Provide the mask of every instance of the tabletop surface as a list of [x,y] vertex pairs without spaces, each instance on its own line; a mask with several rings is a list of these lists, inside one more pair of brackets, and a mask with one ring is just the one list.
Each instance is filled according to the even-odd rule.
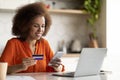
[[40,73],[20,73],[9,75],[7,75],[7,79],[5,80],[109,80],[108,77],[108,75],[104,74],[91,76],[79,77],[60,77],[51,75],[54,73],[50,73],[42,72]]

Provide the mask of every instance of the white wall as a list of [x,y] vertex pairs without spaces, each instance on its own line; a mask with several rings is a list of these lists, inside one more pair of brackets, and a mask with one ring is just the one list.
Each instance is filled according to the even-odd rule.
[[120,27],[119,29],[120,25],[120,19],[119,21],[120,17],[120,8],[119,10],[120,6],[120,1],[118,0],[107,0],[107,45],[108,51],[107,56],[104,63],[104,68],[107,70],[109,70],[113,72],[112,75],[115,75],[113,76],[117,78],[113,79],[114,80],[119,80],[116,75],[120,75],[120,35],[119,37],[120,33]]
[[[0,8],[4,8],[4,9],[16,9],[18,7],[22,5],[28,4],[28,2],[32,2],[31,0],[0,0]],[[9,5],[10,5],[10,6]],[[9,7],[8,6],[9,6]]]
[[6,43],[6,41],[12,37],[11,33],[12,19],[12,18],[14,14],[13,12],[8,13],[10,12],[7,13],[1,12],[0,13],[0,53],[1,53]]

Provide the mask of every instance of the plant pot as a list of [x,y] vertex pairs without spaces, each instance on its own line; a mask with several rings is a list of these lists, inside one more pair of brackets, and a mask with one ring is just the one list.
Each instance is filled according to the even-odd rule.
[[98,44],[97,39],[90,39],[89,46],[91,48],[98,48]]

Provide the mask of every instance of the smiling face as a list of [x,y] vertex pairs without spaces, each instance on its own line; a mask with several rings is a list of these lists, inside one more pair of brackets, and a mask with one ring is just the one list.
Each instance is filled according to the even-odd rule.
[[39,16],[35,18],[32,22],[30,26],[30,30],[29,34],[27,38],[27,40],[39,40],[42,36],[45,30],[45,18],[43,16]]

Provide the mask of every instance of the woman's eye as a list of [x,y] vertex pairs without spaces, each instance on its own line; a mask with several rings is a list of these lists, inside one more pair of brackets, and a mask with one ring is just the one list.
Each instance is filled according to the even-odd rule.
[[46,26],[43,26],[45,25],[41,26],[43,28]]
[[39,27],[40,26],[36,24],[32,25],[35,27]]
[[40,28],[45,28],[45,25],[41,25],[41,26],[38,24],[33,24],[33,27],[39,28],[42,27]]

